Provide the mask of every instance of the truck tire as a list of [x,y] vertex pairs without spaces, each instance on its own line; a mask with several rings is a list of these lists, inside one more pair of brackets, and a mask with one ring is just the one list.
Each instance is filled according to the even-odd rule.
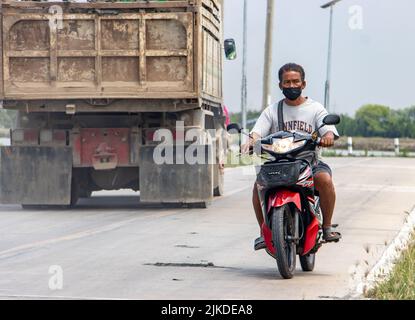
[[38,210],[51,209],[52,207],[53,206],[45,205],[33,205],[27,204],[23,204],[21,205],[22,209],[27,210]]
[[81,189],[79,193],[79,198],[90,198],[92,194],[92,191],[87,189]]
[[71,198],[69,208],[70,208],[74,207],[77,203],[79,199],[81,194],[81,190],[80,185],[77,178],[74,176],[72,177],[71,188]]

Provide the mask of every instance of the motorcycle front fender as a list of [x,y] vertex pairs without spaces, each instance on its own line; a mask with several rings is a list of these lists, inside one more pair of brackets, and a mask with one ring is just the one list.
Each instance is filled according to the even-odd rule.
[[[289,203],[293,203],[301,213],[302,211],[301,198],[299,192],[294,192],[290,190],[284,189],[279,189],[269,195],[268,199],[267,208],[267,214],[272,214],[272,208],[277,208]],[[262,226],[262,233],[267,247],[272,256],[276,254],[276,250],[272,242],[272,231],[265,221]]]
[[297,208],[301,213],[302,211],[301,198],[299,193],[288,190],[279,190],[269,196],[268,201],[267,211],[268,215],[271,212],[271,208],[276,207],[280,207],[286,204],[293,203],[294,203]]

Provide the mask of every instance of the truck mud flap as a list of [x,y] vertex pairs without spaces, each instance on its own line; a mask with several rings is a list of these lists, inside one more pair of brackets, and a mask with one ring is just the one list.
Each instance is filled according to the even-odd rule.
[[209,203],[213,198],[213,164],[208,161],[210,155],[209,150],[211,147],[203,145],[197,147],[204,155],[204,161],[198,161],[201,163],[190,164],[185,161],[183,152],[177,152],[177,147],[166,147],[166,153],[168,153],[167,148],[173,148],[174,161],[173,164],[156,164],[153,158],[155,146],[142,146],[140,149],[140,201],[144,202],[159,203]]
[[0,148],[0,202],[4,204],[52,205],[69,205],[71,198],[72,156],[72,149],[68,147],[8,146]]

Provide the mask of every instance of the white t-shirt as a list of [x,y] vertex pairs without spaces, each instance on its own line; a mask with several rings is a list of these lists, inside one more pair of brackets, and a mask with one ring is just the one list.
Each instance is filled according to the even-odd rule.
[[[309,98],[307,98],[305,102],[298,106],[290,106],[283,102],[283,115],[285,130],[293,132],[294,131],[302,133],[310,134],[316,130],[323,122],[324,117],[329,113],[326,110],[323,105]],[[260,116],[251,132],[254,132],[258,134],[263,138],[275,132],[279,131],[278,124],[278,101],[265,109]],[[339,139],[339,135],[335,126],[325,126],[319,130],[319,134],[321,137],[330,131],[335,135],[335,139]]]

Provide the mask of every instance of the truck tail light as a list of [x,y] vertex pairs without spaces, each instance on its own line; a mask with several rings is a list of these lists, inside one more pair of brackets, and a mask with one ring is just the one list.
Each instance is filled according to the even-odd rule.
[[35,129],[13,129],[11,133],[11,144],[21,144],[34,145],[38,145],[39,143],[39,130]]
[[56,145],[68,145],[67,136],[66,130],[40,129],[42,130],[34,129],[14,129],[11,133],[11,141],[12,145],[16,144],[21,145],[43,145],[47,146]]
[[65,130],[61,130],[43,129],[40,133],[40,144],[43,145],[67,145],[67,134]]

